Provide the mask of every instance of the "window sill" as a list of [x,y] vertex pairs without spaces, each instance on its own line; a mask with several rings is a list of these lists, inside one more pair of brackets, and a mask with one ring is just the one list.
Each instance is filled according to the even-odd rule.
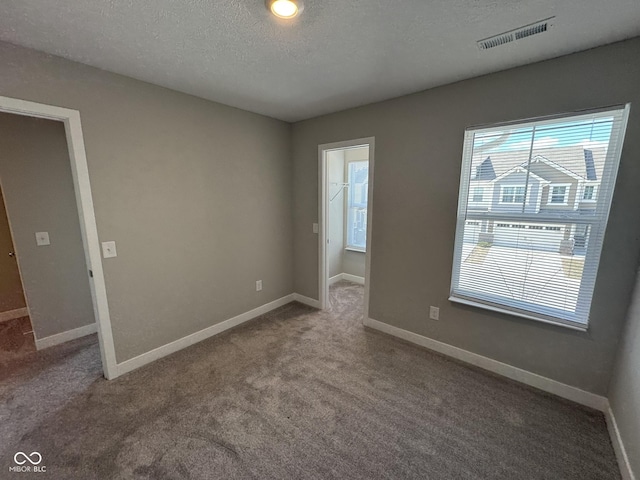
[[348,251],[363,253],[366,253],[366,249],[362,249],[357,247],[345,247],[345,250]]
[[516,312],[498,307],[467,299],[453,296],[449,296],[449,301],[490,311],[501,313],[526,319],[549,324],[566,328],[578,331],[585,332],[589,329],[587,325],[581,325],[573,323],[567,323],[561,320],[556,321],[523,313]]

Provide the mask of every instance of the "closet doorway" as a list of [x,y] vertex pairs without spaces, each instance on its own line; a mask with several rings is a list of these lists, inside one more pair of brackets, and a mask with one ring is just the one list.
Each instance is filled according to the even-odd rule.
[[31,323],[25,298],[24,291],[12,234],[5,205],[3,192],[0,183],[0,354],[4,351],[6,355],[22,353],[28,351],[35,351],[35,342]]
[[[78,217],[81,249],[84,257],[82,277],[86,274],[94,322],[85,326],[38,339],[37,327],[35,333],[36,347],[45,348],[97,330],[104,376],[109,379],[118,375],[105,283],[102,266],[98,236],[82,129],[79,111],[71,109],[32,102],[8,97],[0,96],[0,112],[21,117],[31,117],[62,122],[73,188],[73,198]],[[47,233],[37,231],[35,238],[30,236],[30,241],[38,245],[48,245],[48,235],[41,238],[37,233]],[[25,282],[25,294],[29,297],[29,282]],[[31,312],[33,323],[37,326],[34,310]],[[26,276],[27,271],[23,268],[22,273]],[[12,209],[9,205],[9,218],[11,214]],[[4,193],[8,195],[7,184]],[[27,298],[30,308],[32,303]]]
[[344,281],[364,285],[364,319],[368,316],[369,277],[371,250],[371,231],[374,153],[374,137],[319,145],[319,203],[320,207],[319,250],[319,301],[322,309],[330,308],[329,288],[338,282]]

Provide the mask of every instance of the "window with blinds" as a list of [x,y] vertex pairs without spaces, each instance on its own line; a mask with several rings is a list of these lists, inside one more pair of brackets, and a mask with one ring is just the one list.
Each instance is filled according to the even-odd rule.
[[369,163],[367,159],[363,161],[351,161],[347,162],[348,189],[347,204],[346,227],[346,248],[365,252],[366,247],[368,188],[368,173]]
[[620,158],[629,106],[479,128],[470,128],[465,133],[450,300],[538,320],[586,329],[604,236]]

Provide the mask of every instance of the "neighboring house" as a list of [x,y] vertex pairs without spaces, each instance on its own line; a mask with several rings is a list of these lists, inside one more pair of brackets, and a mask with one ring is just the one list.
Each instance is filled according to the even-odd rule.
[[[564,147],[534,149],[529,162],[529,150],[497,152],[481,155],[473,159],[469,196],[469,213],[528,214],[541,216],[541,220],[558,217],[569,211],[591,216],[595,213],[597,194],[603,171],[606,155],[606,147],[586,148],[580,145]],[[485,242],[497,245],[510,246],[516,241],[523,241],[522,230],[528,230],[526,238],[533,248],[556,251],[565,254],[585,254],[589,226],[576,224],[541,223],[514,221],[505,218],[504,222],[485,220],[469,220],[465,240],[469,242]]]

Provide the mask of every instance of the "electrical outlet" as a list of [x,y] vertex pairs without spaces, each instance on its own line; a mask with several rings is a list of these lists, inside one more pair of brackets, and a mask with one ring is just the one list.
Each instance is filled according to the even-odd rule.
[[50,245],[49,233],[47,232],[36,232],[35,234],[36,238],[36,242],[37,246],[43,246]]
[[431,306],[430,305],[429,315],[430,319],[435,320],[439,320],[439,307]]
[[262,280],[257,280],[256,283],[256,291],[261,291],[263,287],[262,286]]
[[115,257],[117,256],[116,245],[115,241],[108,241],[106,242],[102,242],[103,259]]

